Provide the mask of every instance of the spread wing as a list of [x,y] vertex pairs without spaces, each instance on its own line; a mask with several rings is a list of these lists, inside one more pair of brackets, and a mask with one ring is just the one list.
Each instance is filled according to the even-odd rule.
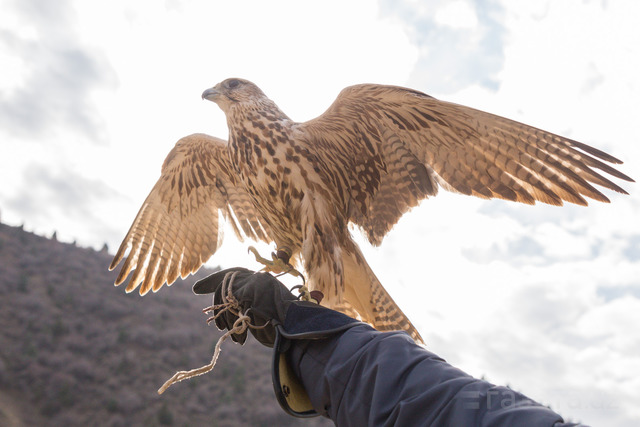
[[498,116],[463,106],[438,100],[420,92],[399,87],[365,84],[345,88],[324,115],[299,125],[299,129],[325,163],[341,169],[340,173],[347,182],[350,220],[361,227],[373,244],[378,244],[402,214],[428,196],[437,194],[439,185],[448,190],[484,198],[498,198],[529,204],[539,201],[553,205],[562,205],[564,201],[587,206],[586,197],[605,202],[610,201],[593,184],[627,195],[624,190],[603,175],[609,175],[627,181],[634,181],[605,162],[618,164],[622,161],[588,145]]
[[183,278],[199,269],[214,253],[222,242],[222,231],[219,216],[225,217],[232,225],[240,241],[245,237],[270,242],[268,227],[260,218],[251,201],[249,194],[236,182],[227,151],[227,142],[204,134],[195,134],[180,139],[165,159],[160,177],[143,204],[114,258],[110,266],[110,271],[125,259],[115,283],[119,286],[134,271],[125,291],[130,292],[140,286],[140,294],[144,296],[149,290],[158,291],[164,283],[172,284],[179,275]]

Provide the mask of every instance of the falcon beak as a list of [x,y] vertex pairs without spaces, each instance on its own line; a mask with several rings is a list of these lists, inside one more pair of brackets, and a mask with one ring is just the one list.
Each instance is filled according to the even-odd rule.
[[213,88],[206,89],[202,94],[202,99],[204,99],[215,102],[217,99],[221,94],[222,93],[215,88],[217,87],[211,87]]

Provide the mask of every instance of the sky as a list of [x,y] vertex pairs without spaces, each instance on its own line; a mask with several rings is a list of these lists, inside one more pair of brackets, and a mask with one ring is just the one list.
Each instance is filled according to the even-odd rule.
[[[440,98],[508,117],[600,148],[626,162],[619,169],[636,180],[640,177],[640,28],[640,3],[633,1],[591,1],[409,0],[290,2],[180,0],[87,2],[71,1],[0,0],[0,183],[0,220],[45,235],[99,250],[105,242],[114,252],[158,176],[163,159],[179,138],[198,131],[227,138],[225,116],[214,104],[200,100],[201,91],[228,77],[244,77],[256,83],[294,120],[305,121],[323,113],[344,86],[365,82],[407,86]],[[520,206],[509,202],[480,200],[443,191],[403,217],[379,248],[373,248],[355,234],[376,274],[425,338],[428,348],[471,375],[509,386],[558,411],[567,419],[597,425],[628,426],[640,424],[640,220],[640,190],[636,184],[619,182],[631,195],[606,192],[612,204],[593,203],[588,207]],[[230,232],[209,265],[258,267]]]

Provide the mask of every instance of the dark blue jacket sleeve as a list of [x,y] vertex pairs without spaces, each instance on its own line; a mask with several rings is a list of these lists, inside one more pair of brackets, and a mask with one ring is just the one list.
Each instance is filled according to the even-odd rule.
[[291,366],[302,382],[316,411],[330,418],[339,426],[510,426],[561,426],[563,421],[559,414],[508,388],[496,386],[474,378],[447,363],[436,355],[415,344],[406,334],[399,332],[379,332],[362,323],[328,339],[293,341],[288,355]]

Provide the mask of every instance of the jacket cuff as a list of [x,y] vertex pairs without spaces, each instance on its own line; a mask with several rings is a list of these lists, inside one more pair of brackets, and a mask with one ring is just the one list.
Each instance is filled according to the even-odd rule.
[[315,303],[299,301],[292,302],[287,310],[284,324],[276,326],[276,336],[272,361],[272,380],[276,397],[283,410],[292,416],[305,418],[319,415],[313,407],[305,389],[288,362],[287,351],[291,346],[292,341],[299,340],[315,340],[324,339],[342,332],[354,326],[363,324],[362,322],[338,312],[321,306]]

